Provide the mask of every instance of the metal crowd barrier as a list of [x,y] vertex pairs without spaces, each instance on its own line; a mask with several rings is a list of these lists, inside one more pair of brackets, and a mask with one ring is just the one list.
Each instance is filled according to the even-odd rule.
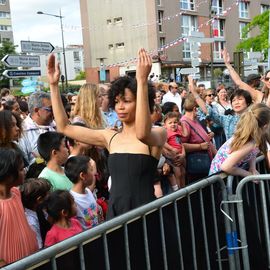
[[[188,269],[228,269],[233,270],[248,269],[270,269],[270,250],[269,227],[270,189],[269,184],[270,174],[251,176],[241,179],[223,174],[208,177],[177,191],[131,211],[75,236],[2,268],[7,270],[14,269],[18,270],[23,269],[66,269],[107,269],[128,269],[155,269]],[[258,157],[257,165],[261,172],[266,173],[263,157]],[[258,184],[251,182],[254,180],[261,180]],[[257,266],[265,262],[265,266]]]
[[229,226],[229,221],[219,214],[219,201],[227,200],[226,188],[224,182],[220,176],[211,176],[152,202],[106,222],[98,226],[20,260],[3,268],[7,270],[14,269],[99,269],[179,269],[227,269],[227,254],[221,255],[222,247],[225,242],[225,231]]

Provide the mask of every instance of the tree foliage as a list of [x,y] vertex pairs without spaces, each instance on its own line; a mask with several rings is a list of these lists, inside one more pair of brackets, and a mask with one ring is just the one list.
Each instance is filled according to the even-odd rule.
[[[265,58],[267,58],[267,51],[269,47],[268,41],[269,21],[269,11],[265,11],[265,12],[253,18],[253,20],[243,28],[242,32],[244,40],[239,43],[236,50],[240,50],[249,51],[251,48],[253,51],[257,51],[264,52]],[[254,37],[247,38],[249,32],[250,32],[257,27],[258,27],[260,31],[260,34]]]
[[[8,41],[4,41],[0,43],[0,59],[2,59],[5,55],[10,54],[16,54],[16,47],[12,42]],[[4,64],[5,63],[0,62],[0,74],[1,78],[0,83],[0,88],[5,87],[9,87],[9,79],[5,77],[2,75],[5,70],[8,69]]]

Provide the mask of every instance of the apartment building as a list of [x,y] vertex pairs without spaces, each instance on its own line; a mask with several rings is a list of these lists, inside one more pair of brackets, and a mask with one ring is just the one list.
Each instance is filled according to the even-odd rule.
[[9,0],[0,0],[0,42],[7,40],[12,42],[13,44],[13,33],[11,20],[10,5]]
[[[231,55],[242,38],[241,29],[255,16],[270,8],[270,0],[245,0],[241,1],[231,0],[140,0],[133,1],[122,0],[80,0],[85,58],[85,67],[88,81],[100,82],[100,70],[105,70],[107,82],[118,75],[134,71],[135,65],[132,61],[137,54],[138,48],[143,47],[149,51],[156,52],[153,56],[155,71],[175,78],[180,68],[191,66],[191,45],[187,42],[179,42],[179,38],[189,36],[190,31],[199,29],[207,37],[215,37],[215,42],[211,44],[201,44],[201,51],[200,76],[208,79],[211,75],[211,58],[215,67],[224,67],[221,52],[225,44]],[[252,31],[251,36],[257,34],[256,29]],[[208,23],[215,16],[219,17]],[[179,81],[183,80],[180,75]]]

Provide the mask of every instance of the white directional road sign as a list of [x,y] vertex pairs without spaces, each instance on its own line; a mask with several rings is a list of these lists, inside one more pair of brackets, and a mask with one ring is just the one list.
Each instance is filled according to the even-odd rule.
[[39,76],[41,75],[41,71],[39,70],[5,70],[2,74],[8,78],[27,77]]
[[0,61],[4,62],[5,65],[11,67],[40,67],[40,57],[38,56],[20,55],[7,55]]
[[22,52],[33,53],[42,53],[47,54],[51,53],[54,49],[54,47],[51,43],[47,42],[28,41],[21,41],[21,50]]
[[188,37],[188,41],[189,43],[193,42],[208,43],[212,43],[216,40],[213,38],[208,38],[194,37],[190,36],[192,37]]
[[183,68],[180,70],[180,74],[184,74],[184,75],[188,74],[192,74],[199,73],[199,68]]

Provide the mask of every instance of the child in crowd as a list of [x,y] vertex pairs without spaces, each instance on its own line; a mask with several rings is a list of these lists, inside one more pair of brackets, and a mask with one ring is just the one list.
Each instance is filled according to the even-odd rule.
[[50,219],[53,223],[52,228],[48,232],[46,236],[45,243],[45,247],[48,247],[75,235],[83,231],[82,227],[79,221],[74,217],[76,214],[77,208],[76,210],[76,205],[72,196],[67,190],[57,190],[52,192],[49,196],[45,202],[45,207]]
[[[258,103],[250,107],[247,111],[242,114],[238,123],[233,137],[226,141],[221,147],[212,161],[209,175],[223,171],[230,175],[235,175],[245,177],[250,175],[259,174],[256,170],[256,157],[260,151],[266,155],[267,153],[267,142],[266,134],[269,129],[270,117],[270,108],[263,104]],[[243,166],[246,164],[250,165],[247,171]]]
[[77,217],[81,224],[84,229],[88,229],[93,227],[99,224],[103,220],[103,216],[97,203],[96,200],[88,186],[91,186],[94,181],[95,176],[90,162],[90,158],[86,156],[75,156],[69,158],[65,165],[65,172],[67,176],[74,184],[70,192],[74,199],[77,206]]
[[11,263],[31,254],[32,253],[38,250],[38,247],[35,234],[29,225],[25,216],[21,198],[20,192],[16,186],[23,184],[24,176],[25,176],[23,159],[20,153],[14,149],[0,148],[0,240],[0,266]]
[[34,232],[36,233],[36,236],[38,244],[39,249],[43,248],[43,243],[41,235],[40,226],[37,214],[37,210],[49,193],[51,188],[51,184],[45,179],[37,178],[38,179],[30,178],[25,181],[20,187],[22,202],[25,210],[25,214],[29,224]]
[[183,137],[183,130],[181,125],[179,125],[179,115],[174,112],[170,112],[165,115],[164,120],[164,125],[167,131],[167,142],[164,147],[174,152],[176,157],[172,160],[171,159],[171,164],[173,168],[173,175],[170,175],[169,178],[170,183],[174,191],[185,186],[185,150],[183,146],[181,140],[182,135]]
[[64,172],[63,166],[67,160],[68,156],[68,150],[66,146],[65,139],[64,135],[60,133],[56,132],[49,131],[40,135],[37,142],[37,146],[39,153],[43,159],[47,162],[47,166],[43,169],[39,176],[40,178],[44,178],[48,180],[51,184],[54,190],[58,189],[69,190],[71,189],[73,185]]

